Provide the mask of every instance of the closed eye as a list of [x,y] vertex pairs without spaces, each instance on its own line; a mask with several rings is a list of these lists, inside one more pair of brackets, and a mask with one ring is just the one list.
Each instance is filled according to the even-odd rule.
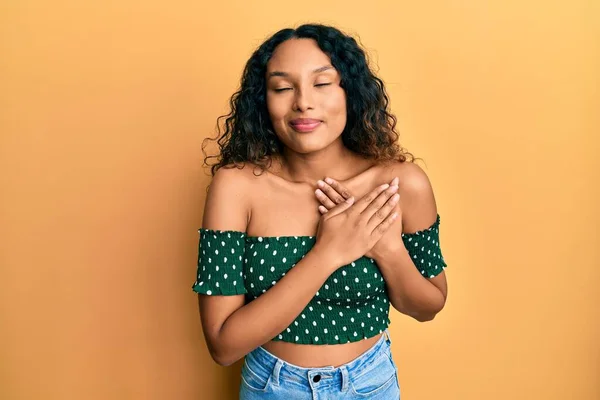
[[[289,90],[292,90],[292,88],[279,88],[277,89],[273,89],[274,91],[278,93]],[[321,83],[319,84],[315,84],[316,87],[320,87],[327,86],[331,85],[331,83]]]

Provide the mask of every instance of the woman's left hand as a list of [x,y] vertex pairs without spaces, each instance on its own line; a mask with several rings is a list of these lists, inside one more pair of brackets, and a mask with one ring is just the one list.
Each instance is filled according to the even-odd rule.
[[[402,231],[402,213],[399,202],[393,211],[398,212],[398,216],[389,229],[375,245],[372,249],[365,254],[365,256],[376,260],[385,255],[405,247],[401,237]],[[316,186],[320,187],[315,192],[317,198],[321,204],[318,208],[321,214],[325,214],[334,207],[352,196],[349,190],[338,182],[330,178],[327,178],[323,181],[318,181]],[[397,177],[392,180],[390,186],[399,185],[399,180]]]

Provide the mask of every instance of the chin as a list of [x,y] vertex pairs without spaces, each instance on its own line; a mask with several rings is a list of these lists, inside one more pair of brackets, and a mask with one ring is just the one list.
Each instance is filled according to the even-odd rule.
[[311,140],[307,138],[304,140],[295,141],[291,147],[289,148],[301,154],[306,154],[315,153],[326,149],[331,146],[334,141],[326,141],[322,138],[314,138],[317,140]]

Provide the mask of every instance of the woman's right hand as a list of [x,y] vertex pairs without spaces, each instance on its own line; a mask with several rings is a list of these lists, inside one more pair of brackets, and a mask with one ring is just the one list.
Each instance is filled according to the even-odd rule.
[[316,242],[313,248],[327,262],[337,269],[352,262],[361,257],[371,249],[389,228],[397,216],[397,213],[391,213],[399,199],[397,185],[391,186],[384,184],[375,189],[356,202],[352,197],[334,207],[321,217],[317,231]]

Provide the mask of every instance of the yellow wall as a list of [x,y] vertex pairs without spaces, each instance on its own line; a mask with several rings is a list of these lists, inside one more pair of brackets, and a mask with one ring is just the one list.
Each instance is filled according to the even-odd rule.
[[405,399],[485,400],[506,399],[600,399],[600,305],[599,194],[599,5],[592,1],[480,1],[454,2],[374,1],[352,3],[348,1],[263,2],[221,1],[209,6],[201,1],[134,1],[104,2],[7,0],[0,7],[0,399],[235,399],[240,363],[226,370],[212,363],[202,338],[195,297],[190,288],[194,278],[197,236],[208,177],[201,170],[200,140],[213,132],[216,116],[224,112],[249,53],[269,34],[282,27],[308,21],[331,23],[358,35],[377,61],[390,93],[404,145],[426,161],[442,217],[442,243],[447,261],[450,292],[446,309],[432,323],[418,324],[394,312],[392,319],[393,350]]

